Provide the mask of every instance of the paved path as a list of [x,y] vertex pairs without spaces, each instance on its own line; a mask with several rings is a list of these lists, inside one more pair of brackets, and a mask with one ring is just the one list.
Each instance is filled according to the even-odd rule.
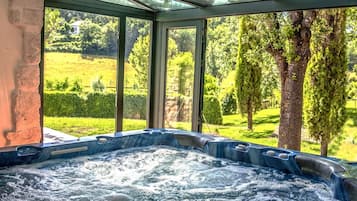
[[67,134],[63,133],[59,131],[44,127],[43,129],[44,139],[44,143],[48,143],[61,142],[77,140],[78,138],[74,136]]

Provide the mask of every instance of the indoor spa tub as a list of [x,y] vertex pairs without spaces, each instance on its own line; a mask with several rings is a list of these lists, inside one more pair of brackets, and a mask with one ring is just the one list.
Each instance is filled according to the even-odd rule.
[[105,135],[83,138],[79,140],[67,142],[24,146],[0,150],[0,199],[5,201],[28,200],[34,201],[43,200],[104,200],[136,200],[140,201],[149,200],[288,200],[302,200],[321,201],[332,200],[353,201],[357,200],[357,179],[349,177],[347,169],[336,160],[307,154],[231,140],[225,138],[178,130],[154,129],[148,129],[140,131],[122,132],[113,135]]

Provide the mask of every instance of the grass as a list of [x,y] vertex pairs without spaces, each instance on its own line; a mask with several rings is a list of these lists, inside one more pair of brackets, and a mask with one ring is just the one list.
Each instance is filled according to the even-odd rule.
[[[109,88],[115,89],[116,85],[116,80],[117,74],[116,70],[117,66],[117,61],[115,57],[109,57],[93,55],[87,55],[83,58],[81,54],[75,53],[46,52],[44,57],[45,59],[45,63],[44,76],[45,80],[54,81],[64,81],[67,77],[70,83],[76,80],[80,80],[84,88],[90,89],[92,81],[101,76],[105,86]],[[124,82],[126,87],[132,87],[136,79],[135,75],[135,71],[127,62],[125,65],[125,78]]]
[[[84,118],[62,117],[48,117],[44,116],[44,123],[45,127],[47,127],[78,137],[94,135],[103,134],[114,133],[115,129],[115,119],[97,118]],[[123,124],[124,130],[137,130],[146,128],[146,122],[143,120],[124,119]]]
[[[279,108],[274,109],[268,109],[259,111],[253,116],[254,124],[254,131],[249,131],[246,129],[247,125],[246,117],[242,117],[241,115],[228,115],[223,117],[223,125],[214,125],[204,124],[203,129],[203,133],[211,133],[237,140],[246,141],[259,144],[276,147],[278,142],[278,137],[272,133],[278,129],[279,119]],[[334,140],[330,145],[329,156],[337,157],[346,160],[357,161],[357,109],[356,109],[353,101],[348,101],[346,106],[348,118],[346,123],[343,129],[342,140]],[[301,151],[306,153],[319,154],[320,152],[320,148],[319,143],[312,142],[307,140],[302,141]],[[307,133],[302,134],[308,138]]]
[[[278,128],[279,120],[279,109],[266,109],[258,112],[254,115],[254,131],[248,131],[246,128],[247,123],[246,118],[239,115],[227,115],[223,117],[223,125],[217,125],[203,124],[203,132],[214,134],[238,140],[275,147],[277,144],[278,140],[277,136],[272,133]],[[78,137],[90,135],[94,135],[108,133],[113,133],[115,126],[115,119],[75,118],[44,117],[44,125],[46,126]],[[357,109],[354,108],[354,103],[349,100],[347,107],[348,119],[343,130],[343,140],[339,142],[333,141],[330,147],[329,155],[343,159],[353,161],[357,161]],[[123,124],[124,130],[132,130],[143,129],[147,126],[145,120],[140,120],[124,119]],[[319,144],[311,141],[303,141],[301,151],[314,154],[319,154]],[[190,126],[186,123],[179,122],[174,125],[178,128],[185,129]]]

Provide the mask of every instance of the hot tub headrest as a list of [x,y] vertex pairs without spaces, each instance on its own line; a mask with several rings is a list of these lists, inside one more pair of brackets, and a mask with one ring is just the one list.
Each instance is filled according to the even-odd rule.
[[180,145],[184,146],[188,146],[198,148],[204,148],[208,141],[212,140],[214,139],[206,136],[193,135],[183,134],[174,134],[175,139],[178,141]]
[[298,154],[295,158],[297,163],[301,169],[304,174],[309,174],[315,176],[321,177],[327,180],[331,180],[331,174],[334,173],[341,173],[345,171],[345,170],[342,165],[339,164],[330,160],[319,157],[309,155],[305,154]]

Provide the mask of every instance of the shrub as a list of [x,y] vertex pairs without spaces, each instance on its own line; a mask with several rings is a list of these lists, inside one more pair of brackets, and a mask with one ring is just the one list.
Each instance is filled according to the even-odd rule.
[[87,96],[86,104],[88,113],[88,117],[105,118],[114,118],[115,116],[115,96],[117,96],[113,93],[107,93],[109,94],[103,93],[89,93]]
[[68,78],[67,76],[64,81],[62,81],[56,80],[54,85],[54,89],[58,91],[64,91],[69,87],[69,83]]
[[222,113],[220,103],[217,97],[213,96],[204,96],[203,113],[204,121],[205,123],[221,125],[223,121]]
[[83,86],[82,88],[81,81],[79,80],[75,80],[69,90],[69,91],[76,92],[82,92],[83,90]]
[[[79,93],[67,92],[60,92],[44,92],[44,114],[47,116],[70,117],[86,117],[109,118],[115,118],[115,101],[116,93],[90,93],[85,96],[80,96]],[[137,93],[128,93],[124,95],[124,118],[146,119],[146,95]]]
[[124,107],[123,105],[124,113],[124,118],[141,119],[146,119],[146,94],[142,93],[126,93],[128,94],[124,94]]
[[204,85],[204,94],[207,95],[216,96],[218,94],[219,88],[217,84],[217,82],[216,78],[209,74],[205,74],[204,80],[205,78]]
[[[46,116],[69,117],[85,117],[108,118],[115,118],[115,101],[116,93],[90,93],[85,96],[81,96],[77,93],[69,92],[44,92],[44,113]],[[139,119],[146,119],[146,94],[140,93],[126,93],[124,96],[124,118]],[[203,108],[204,122],[212,124],[222,124],[222,114],[219,100],[214,96],[205,96],[204,99],[204,110]]]
[[233,86],[223,92],[221,100],[221,103],[223,115],[236,114],[237,112],[237,101]]
[[80,97],[77,93],[63,92],[46,92],[43,97],[44,99],[44,114],[48,116],[69,117],[77,117],[86,116],[86,104],[84,99]]

